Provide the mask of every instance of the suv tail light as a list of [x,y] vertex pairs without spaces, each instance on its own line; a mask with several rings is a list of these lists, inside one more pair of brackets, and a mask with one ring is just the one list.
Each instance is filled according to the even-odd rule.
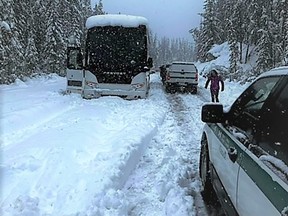
[[170,80],[170,74],[168,72],[166,75],[166,80]]

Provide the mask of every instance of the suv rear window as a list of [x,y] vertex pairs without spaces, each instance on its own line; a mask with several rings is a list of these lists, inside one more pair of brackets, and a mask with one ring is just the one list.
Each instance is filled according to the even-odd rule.
[[173,64],[169,67],[170,71],[176,71],[174,72],[178,71],[193,72],[197,72],[196,66],[194,64],[190,63],[191,64],[185,63],[171,63]]

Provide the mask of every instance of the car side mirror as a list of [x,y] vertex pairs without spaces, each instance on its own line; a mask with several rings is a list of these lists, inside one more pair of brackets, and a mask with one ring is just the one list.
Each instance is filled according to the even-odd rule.
[[217,104],[207,104],[202,106],[201,119],[203,122],[210,123],[222,123],[226,120],[224,118],[223,105],[221,104],[215,103]]

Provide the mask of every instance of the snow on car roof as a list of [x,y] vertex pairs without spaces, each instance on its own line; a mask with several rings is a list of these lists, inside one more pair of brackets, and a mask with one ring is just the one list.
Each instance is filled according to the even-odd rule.
[[279,67],[272,69],[269,71],[262,73],[258,78],[266,77],[268,76],[283,75],[288,75],[288,66],[281,66],[283,67]]
[[133,27],[137,27],[140,25],[148,25],[148,20],[145,18],[140,16],[136,16],[119,14],[107,14],[105,15],[97,15],[89,17],[86,22],[86,27],[87,29],[98,26],[114,26]]

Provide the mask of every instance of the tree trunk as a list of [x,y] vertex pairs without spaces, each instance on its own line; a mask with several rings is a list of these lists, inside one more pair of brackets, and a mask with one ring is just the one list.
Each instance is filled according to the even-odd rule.
[[245,57],[245,65],[248,61],[249,55],[250,44],[248,44],[247,47]]
[[239,52],[239,61],[242,65],[242,58],[243,48],[243,44],[241,41],[239,44],[239,49],[240,47]]

